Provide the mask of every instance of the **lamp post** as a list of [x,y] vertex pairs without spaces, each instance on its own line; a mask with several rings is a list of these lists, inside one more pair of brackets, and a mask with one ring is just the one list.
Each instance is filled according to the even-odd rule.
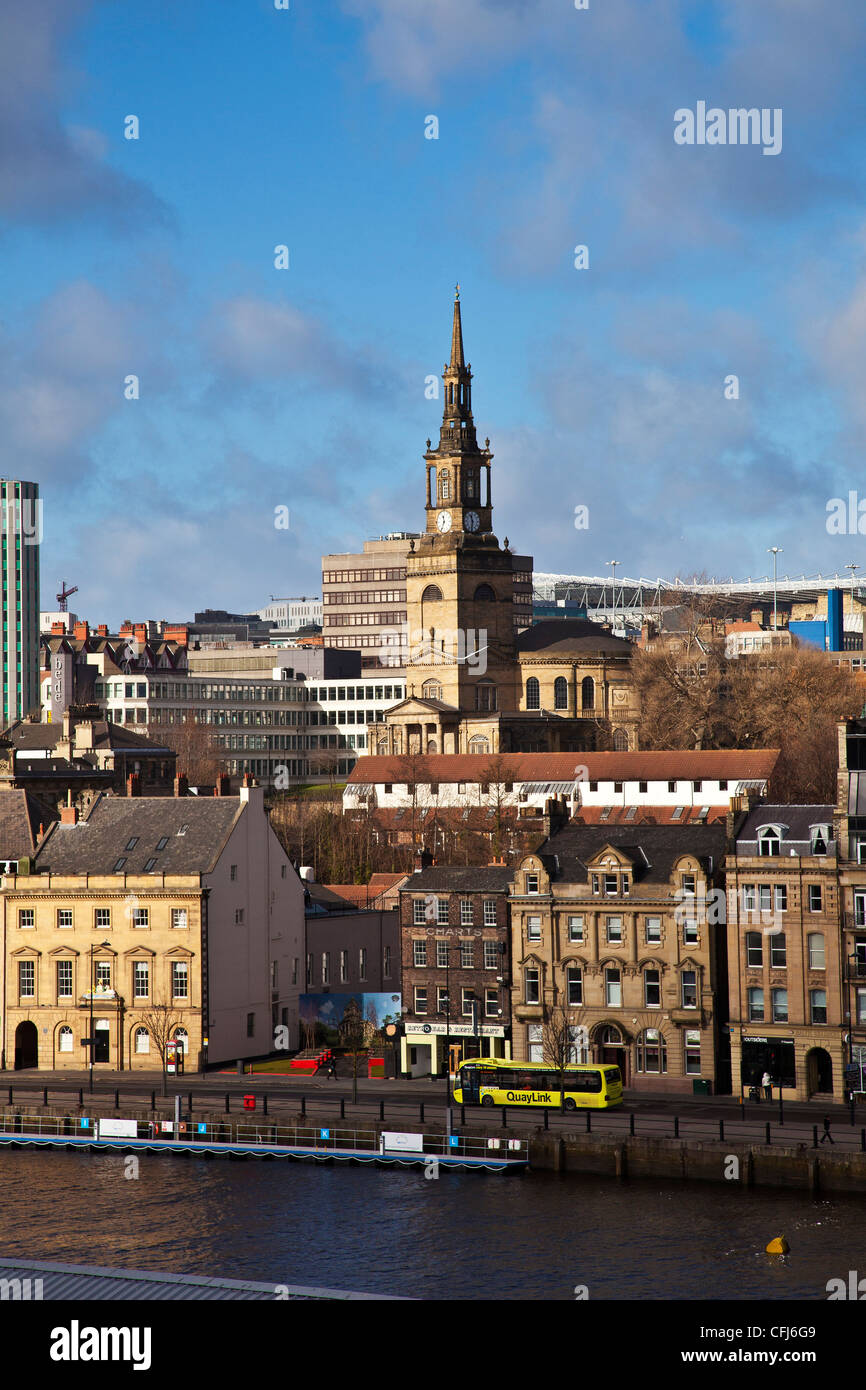
[[620,562],[617,560],[613,560],[605,563],[612,568],[612,630],[615,625],[616,615],[616,604],[615,575],[616,567]]
[[450,984],[450,963],[451,943],[447,940],[446,947],[446,992],[445,996],[446,1012],[445,1054],[446,1070],[446,1135],[450,1137],[452,1130],[452,1100],[450,1070],[450,1029],[451,1007]]
[[782,552],[782,548],[774,546],[767,549],[769,553],[773,553],[773,627],[774,633],[777,629],[777,554]]
[[[845,567],[851,571],[851,613],[853,619],[854,609],[854,596],[855,572],[860,566],[854,563],[848,563]],[[843,619],[843,632],[841,636],[843,651],[844,649],[844,617]]]
[[93,966],[95,949],[110,948],[110,942],[105,941],[97,944],[91,944],[90,951],[89,1035],[88,1041],[89,1045],[89,1092],[93,1094],[93,1074],[95,1045],[93,1007],[94,989]]

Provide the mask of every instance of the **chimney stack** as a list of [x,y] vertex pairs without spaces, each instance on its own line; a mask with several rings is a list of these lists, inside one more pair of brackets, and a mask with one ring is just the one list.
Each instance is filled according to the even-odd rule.
[[[225,797],[231,795],[231,791],[230,776],[224,772],[217,775],[214,791],[214,795],[218,797]],[[249,785],[245,780],[244,785]]]
[[97,634],[101,637],[108,637],[108,628],[107,624],[100,624],[97,628]]
[[61,825],[76,825],[78,822],[78,809],[72,805],[61,806],[60,817]]
[[73,635],[75,639],[86,641],[89,637],[89,623],[86,621],[80,621],[75,623],[73,630]]
[[174,791],[173,793],[175,798],[188,796],[188,779],[186,775],[182,773],[174,777]]
[[141,797],[141,778],[140,774],[135,772],[128,775],[127,780],[127,797]]

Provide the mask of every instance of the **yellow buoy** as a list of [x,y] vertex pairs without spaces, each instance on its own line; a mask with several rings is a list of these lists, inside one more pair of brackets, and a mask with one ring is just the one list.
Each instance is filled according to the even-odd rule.
[[766,1253],[771,1254],[787,1254],[790,1248],[785,1236],[780,1236],[771,1240],[766,1248]]

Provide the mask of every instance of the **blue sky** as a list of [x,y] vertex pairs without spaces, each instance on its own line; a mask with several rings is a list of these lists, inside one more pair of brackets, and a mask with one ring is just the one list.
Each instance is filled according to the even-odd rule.
[[[271,0],[0,1],[0,253],[5,274],[0,334],[0,428],[4,474],[39,480],[44,498],[43,607],[63,577],[80,587],[74,606],[94,622],[149,617],[185,618],[206,605],[247,611],[278,595],[318,592],[322,552],[357,548],[367,535],[423,527],[423,441],[436,434],[442,406],[425,398],[425,377],[440,371],[448,348],[454,281],[460,280],[478,435],[492,439],[495,529],[543,570],[599,574],[613,557],[626,575],[767,574],[769,545],[781,545],[780,573],[824,573],[862,559],[860,537],[827,535],[827,500],[866,487],[864,114],[862,0],[699,0],[592,0],[586,12],[562,0],[302,0],[278,11]],[[774,157],[753,146],[677,146],[673,112],[697,105],[782,109],[783,149]],[[140,399],[124,400],[124,377],[140,377]],[[274,269],[275,245],[289,246],[290,269]],[[589,530],[573,528],[576,505],[589,506]],[[575,245],[589,246],[589,269],[574,269]],[[122,138],[127,115],[139,117],[140,139]],[[290,530],[273,527],[277,506],[290,508]],[[739,377],[739,400],[724,398],[727,375]],[[424,139],[428,115],[439,119],[439,139]]]

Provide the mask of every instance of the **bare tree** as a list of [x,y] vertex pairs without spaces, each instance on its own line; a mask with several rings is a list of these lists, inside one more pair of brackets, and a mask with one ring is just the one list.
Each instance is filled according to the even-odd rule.
[[167,1051],[168,1043],[173,1040],[174,1031],[182,1022],[182,1017],[170,1004],[154,1004],[150,1010],[140,1014],[141,1024],[146,1028],[156,1047],[160,1058],[162,1071],[162,1095],[167,1096]]
[[219,773],[227,771],[226,753],[219,746],[212,726],[197,722],[193,711],[187,710],[180,724],[160,726],[160,734],[166,745],[176,751],[178,773],[185,773],[193,786],[210,786],[215,784]]
[[492,846],[496,857],[500,857],[503,841],[503,830],[508,808],[514,804],[510,789],[513,784],[513,777],[501,753],[491,758],[480,771],[480,789],[489,811],[493,810]]
[[561,1000],[552,1006],[542,1026],[542,1040],[544,1061],[559,1074],[560,1110],[565,1110],[565,1096],[567,1067],[578,1059],[580,1028],[578,1017],[582,1011],[569,1006]]
[[343,1047],[351,1053],[353,1068],[353,1104],[357,1104],[358,1094],[358,1067],[360,1054],[366,1049],[369,1033],[369,1025],[362,1015],[360,1008],[354,999],[350,999],[347,1005],[339,1027],[339,1035]]
[[412,842],[414,848],[417,838],[416,827],[418,809],[428,805],[431,797],[432,777],[431,764],[422,753],[410,752],[399,756],[396,760],[397,769],[395,779],[406,783],[407,793],[410,798]]

